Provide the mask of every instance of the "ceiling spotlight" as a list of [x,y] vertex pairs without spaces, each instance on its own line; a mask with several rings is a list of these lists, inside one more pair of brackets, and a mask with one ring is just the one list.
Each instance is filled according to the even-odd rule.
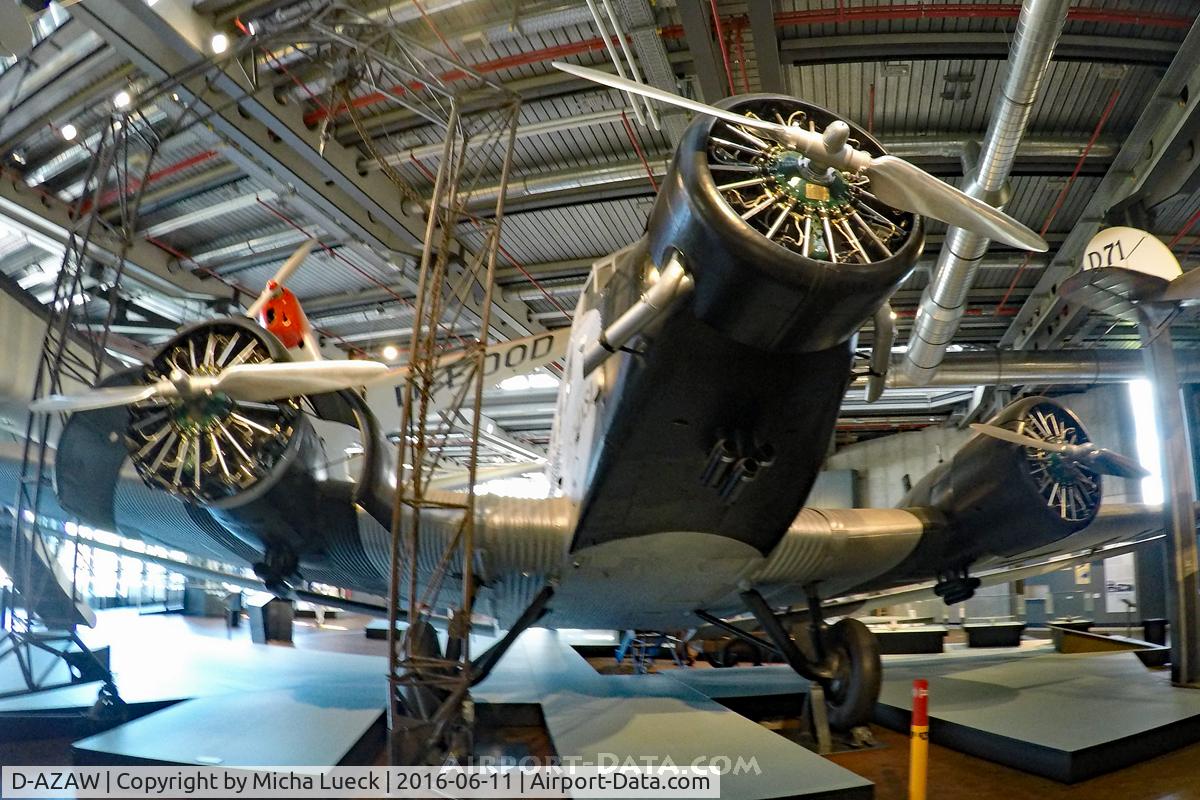
[[222,54],[228,49],[229,43],[228,37],[223,33],[216,33],[211,37],[210,45],[212,52],[216,54]]
[[67,123],[60,128],[60,133],[64,140],[71,141],[75,139],[78,133],[77,129],[73,124]]
[[131,104],[131,95],[126,91],[122,90],[115,95],[113,99],[113,106],[118,109],[123,109],[127,107]]
[[399,357],[400,353],[398,348],[393,345],[388,345],[383,348],[382,353],[383,356],[386,361],[393,361]]

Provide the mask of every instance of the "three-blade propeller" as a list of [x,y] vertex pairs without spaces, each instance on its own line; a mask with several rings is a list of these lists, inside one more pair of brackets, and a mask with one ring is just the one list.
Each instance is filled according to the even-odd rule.
[[1082,465],[1098,473],[1125,478],[1143,478],[1151,474],[1133,459],[1105,448],[1098,447],[1090,443],[1073,444],[1069,443],[1048,441],[1028,436],[997,425],[974,423],[969,427],[978,433],[1015,444],[1062,455],[1068,460]]
[[263,307],[286,283],[291,276],[307,257],[316,243],[316,239],[308,238],[300,246],[284,263],[273,277],[266,284],[260,294],[245,312],[245,316],[252,319],[256,318]]
[[235,401],[258,402],[275,402],[303,395],[319,394],[357,387],[380,379],[398,377],[403,370],[390,368],[379,361],[284,362],[234,365],[214,375],[191,375],[180,372],[151,384],[93,389],[78,395],[50,395],[31,403],[30,410],[43,413],[87,411],[153,400],[167,402],[180,399],[186,400],[219,393]]
[[802,153],[816,163],[845,171],[862,173],[870,182],[870,191],[878,200],[894,208],[933,218],[1009,245],[1038,252],[1047,251],[1047,244],[1038,234],[987,203],[962,192],[903,159],[888,155],[876,157],[847,143],[849,128],[844,122],[834,122],[821,134],[796,125],[785,125],[724,110],[637,82],[596,70],[555,61],[555,68],[593,82],[681,107],[737,125],[758,130],[789,149]]

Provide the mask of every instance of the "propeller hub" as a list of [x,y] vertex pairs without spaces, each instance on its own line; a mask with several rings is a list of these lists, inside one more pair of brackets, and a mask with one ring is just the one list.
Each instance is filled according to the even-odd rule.
[[225,423],[234,409],[233,401],[222,392],[209,392],[183,397],[172,404],[172,415],[175,426],[183,433],[193,435],[207,432],[215,429],[218,423]]
[[817,211],[823,209],[827,211],[843,208],[851,203],[850,187],[838,171],[832,168],[818,169],[812,161],[801,153],[793,150],[779,150],[772,155],[766,169],[778,190],[792,198],[800,205]]

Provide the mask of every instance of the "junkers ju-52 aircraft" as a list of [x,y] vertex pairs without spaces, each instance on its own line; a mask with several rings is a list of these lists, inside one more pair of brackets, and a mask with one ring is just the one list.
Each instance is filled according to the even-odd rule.
[[[921,481],[897,509],[813,509],[804,504],[820,468],[852,373],[855,333],[873,317],[884,327],[887,299],[913,267],[924,244],[923,216],[933,217],[1024,249],[1045,250],[1044,241],[1011,218],[891,155],[866,131],[788,95],[733,96],[714,108],[584,68],[559,64],[566,71],[698,111],[678,149],[641,240],[596,265],[580,300],[567,346],[549,472],[556,496],[541,501],[487,496],[477,499],[477,607],[504,628],[549,627],[676,630],[752,615],[773,647],[797,673],[824,686],[832,725],[843,730],[867,721],[880,688],[880,659],[874,638],[860,621],[847,617],[827,625],[828,599],[926,582],[951,604],[972,596],[980,570],[1070,552],[1157,528],[1157,508],[1101,505],[1100,474],[1138,475],[1137,464],[1092,444],[1076,416],[1053,400],[1029,396],[1003,410],[950,461]],[[73,412],[57,446],[57,497],[62,507],[91,525],[233,563],[252,564],[268,587],[283,593],[304,579],[372,593],[387,593],[395,467],[375,416],[354,387],[397,377],[381,363],[308,360],[301,311],[285,302],[262,328],[245,318],[208,320],[182,330],[144,367],[79,396],[44,398],[36,408]],[[311,415],[356,426],[366,452],[356,481],[328,477]],[[441,554],[455,526],[423,523],[422,548]],[[284,292],[277,284],[251,310],[252,317]],[[794,638],[785,624],[807,613]],[[127,458],[142,480],[121,476]]]

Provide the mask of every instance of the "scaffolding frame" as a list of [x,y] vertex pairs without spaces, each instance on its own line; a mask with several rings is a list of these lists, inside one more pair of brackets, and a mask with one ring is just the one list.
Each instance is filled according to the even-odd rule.
[[[184,81],[199,76],[211,88],[229,63],[253,67],[261,61],[256,55],[307,22],[301,17],[266,37],[247,37],[230,50],[138,92],[126,108],[114,108],[103,120],[97,140],[88,147],[91,156],[80,194],[71,202],[70,225],[46,317],[47,321],[31,399],[62,392],[70,383],[91,387],[101,383],[107,371],[121,365],[109,352],[111,329],[123,299],[128,253],[136,235],[142,198],[161,146],[173,137],[204,126],[208,118],[225,106],[203,108],[199,94],[182,101],[177,92]],[[77,632],[79,620],[46,613],[50,593],[65,593],[68,606],[83,604],[77,546],[68,585],[51,586],[57,553],[47,540],[60,538],[54,528],[42,525],[43,510],[54,485],[49,455],[55,416],[29,412],[26,422],[17,495],[7,545],[7,564],[11,588],[0,597],[0,663],[14,658],[26,686],[3,696],[41,692],[84,681],[102,681],[95,713],[119,715],[123,705],[107,663],[87,646]],[[107,304],[100,324],[80,320],[75,312],[87,304],[85,291],[97,290]],[[44,667],[36,664],[38,652],[52,657]],[[69,678],[61,681],[57,667],[65,662]],[[65,424],[66,414],[56,420]]]

